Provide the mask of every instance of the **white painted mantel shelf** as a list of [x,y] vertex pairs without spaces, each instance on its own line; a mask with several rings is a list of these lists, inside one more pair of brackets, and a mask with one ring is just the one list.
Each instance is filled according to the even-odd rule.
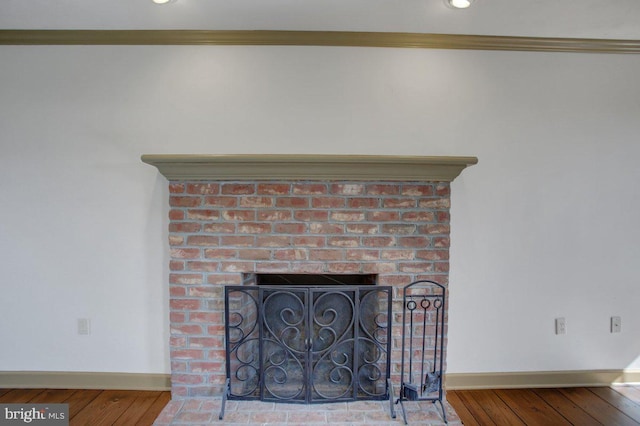
[[326,180],[387,181],[435,181],[452,182],[464,169],[479,162],[476,157],[448,156],[389,156],[367,155],[175,155],[149,155],[141,156],[142,161],[157,168],[170,181],[191,180]]

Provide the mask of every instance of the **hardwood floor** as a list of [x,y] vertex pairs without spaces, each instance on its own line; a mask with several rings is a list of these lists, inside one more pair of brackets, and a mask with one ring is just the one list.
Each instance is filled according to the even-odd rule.
[[0,403],[69,403],[69,411],[70,425],[151,425],[170,399],[170,392],[152,391],[87,390],[31,389],[0,389]]
[[[447,400],[456,410],[465,426],[484,425],[511,426],[523,425],[534,426],[576,425],[581,426],[599,425],[612,426],[640,426],[640,386],[602,387],[546,389],[472,390],[447,391]],[[0,403],[69,403],[70,425],[151,425],[170,399],[170,392],[102,390],[4,389],[0,389]]]
[[465,426],[482,425],[514,425],[545,426],[568,425],[588,426],[592,425],[619,426],[640,426],[640,386],[614,386],[606,387],[535,389],[483,390],[469,390],[447,391],[447,400],[455,409]]

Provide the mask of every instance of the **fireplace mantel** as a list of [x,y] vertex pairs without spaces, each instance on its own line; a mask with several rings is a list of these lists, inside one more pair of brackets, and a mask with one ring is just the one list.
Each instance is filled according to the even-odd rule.
[[477,157],[427,156],[388,156],[366,155],[164,155],[142,155],[141,160],[146,163],[157,167],[161,174],[171,181],[191,180],[278,180],[283,179],[306,180],[406,181],[434,181],[451,182],[467,167],[477,163]]

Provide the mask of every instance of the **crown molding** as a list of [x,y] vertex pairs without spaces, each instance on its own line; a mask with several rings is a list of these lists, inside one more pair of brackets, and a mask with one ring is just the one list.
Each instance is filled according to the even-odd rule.
[[141,161],[154,166],[170,181],[191,180],[345,180],[370,181],[453,181],[466,167],[477,163],[477,157],[444,157],[351,155],[142,155]]
[[235,45],[327,46],[412,48],[520,51],[555,52],[604,53],[640,53],[640,40],[568,38],[523,37],[476,35],[411,33],[389,32],[309,31],[233,30],[0,30],[0,45]]

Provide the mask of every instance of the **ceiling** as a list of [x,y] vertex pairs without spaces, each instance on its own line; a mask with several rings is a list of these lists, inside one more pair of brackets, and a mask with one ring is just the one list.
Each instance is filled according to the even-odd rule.
[[177,0],[165,5],[157,5],[149,0],[0,0],[0,29],[92,29],[125,30],[136,29],[263,30],[364,31],[544,37],[618,39],[640,40],[640,0],[477,0],[469,9],[455,10],[445,7],[443,0]]

